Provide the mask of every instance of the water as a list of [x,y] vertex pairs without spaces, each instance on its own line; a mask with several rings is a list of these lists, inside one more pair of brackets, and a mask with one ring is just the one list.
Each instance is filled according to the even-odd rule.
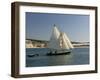
[[[89,48],[74,48],[70,54],[68,55],[62,55],[50,56],[46,56],[46,54],[48,51],[48,49],[46,48],[28,48],[27,50],[26,48],[26,67],[32,67],[47,66],[55,66],[60,65],[58,66],[63,65],[76,65],[89,64]],[[29,54],[39,54],[39,56],[30,57],[28,56],[27,55],[31,55]]]

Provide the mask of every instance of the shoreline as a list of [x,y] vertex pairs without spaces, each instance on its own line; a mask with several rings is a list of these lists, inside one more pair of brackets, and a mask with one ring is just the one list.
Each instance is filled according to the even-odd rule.
[[[76,48],[89,48],[89,46],[75,46],[77,47],[73,47]],[[35,49],[36,48],[48,48],[46,47],[30,47]]]

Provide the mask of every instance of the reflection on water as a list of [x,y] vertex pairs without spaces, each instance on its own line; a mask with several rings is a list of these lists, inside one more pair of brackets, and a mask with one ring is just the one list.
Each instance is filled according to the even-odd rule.
[[[46,48],[33,48],[29,49],[26,49],[26,67],[33,67],[46,66],[50,66],[65,65],[72,65],[85,64],[89,64],[89,48],[77,48],[73,49],[71,53],[68,55],[58,55],[54,56],[56,55],[50,56],[46,56],[46,54],[48,51],[48,49]],[[34,55],[35,54],[39,54],[39,56],[36,56],[30,57],[27,55]]]

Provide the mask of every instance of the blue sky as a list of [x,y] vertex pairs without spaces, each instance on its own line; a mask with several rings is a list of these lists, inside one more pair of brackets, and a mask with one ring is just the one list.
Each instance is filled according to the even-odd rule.
[[52,33],[53,25],[56,24],[61,31],[65,32],[71,41],[81,41],[81,42],[85,41],[89,41],[89,15],[82,15],[66,14],[59,14],[43,13],[38,13],[26,12],[26,38],[31,39],[47,40],[49,40]]

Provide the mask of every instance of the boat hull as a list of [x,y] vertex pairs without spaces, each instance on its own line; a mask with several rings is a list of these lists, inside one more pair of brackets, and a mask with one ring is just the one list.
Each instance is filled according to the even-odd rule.
[[49,56],[58,55],[67,55],[71,53],[70,51],[66,51],[68,52],[58,53],[48,53],[45,55]]
[[27,55],[28,57],[32,57],[39,56],[39,54],[30,54],[32,55]]

